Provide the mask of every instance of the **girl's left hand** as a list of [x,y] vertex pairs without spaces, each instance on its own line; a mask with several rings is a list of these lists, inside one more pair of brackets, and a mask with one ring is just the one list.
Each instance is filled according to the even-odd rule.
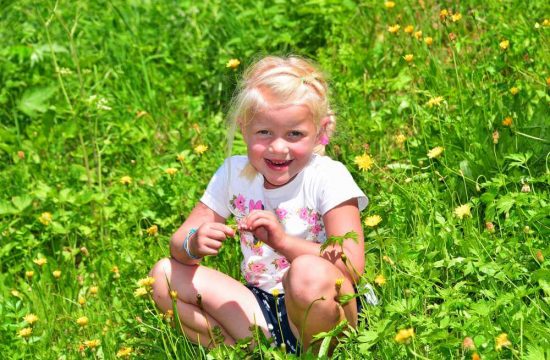
[[282,226],[273,212],[262,210],[254,210],[243,219],[240,223],[240,228],[243,230],[252,232],[256,238],[263,242],[275,250],[278,250],[284,243],[286,235]]

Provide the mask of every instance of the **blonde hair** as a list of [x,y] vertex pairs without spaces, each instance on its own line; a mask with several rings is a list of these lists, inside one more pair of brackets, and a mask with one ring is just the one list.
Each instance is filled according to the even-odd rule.
[[[258,112],[274,106],[299,105],[305,105],[311,113],[313,121],[318,131],[323,130],[328,141],[334,131],[336,120],[329,101],[328,87],[325,75],[320,70],[312,61],[296,56],[281,57],[275,56],[267,56],[252,64],[244,73],[236,91],[228,117],[230,125],[228,136],[228,149],[230,154],[234,136],[237,126],[245,128]],[[250,164],[244,171],[245,175],[249,178],[255,175],[255,171]],[[314,148],[314,152],[323,155],[325,151],[325,144],[321,143]],[[321,123],[324,118],[329,120],[321,130]]]

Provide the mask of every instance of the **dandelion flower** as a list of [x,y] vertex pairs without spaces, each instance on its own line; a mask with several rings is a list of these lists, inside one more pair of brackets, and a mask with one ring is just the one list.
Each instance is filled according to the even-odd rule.
[[421,39],[423,34],[422,31],[416,31],[414,34],[415,38],[418,40],[420,40]]
[[51,213],[49,212],[43,212],[39,217],[38,219],[42,224],[47,226],[51,223],[52,219],[53,218]]
[[425,36],[424,41],[427,46],[431,46],[433,42],[433,38],[431,37],[426,37]]
[[156,236],[158,233],[158,226],[155,224],[154,224],[146,230],[146,233],[150,236]]
[[472,360],[481,360],[481,358],[477,352],[474,352],[472,355]]
[[495,347],[497,351],[501,351],[503,347],[509,347],[512,345],[508,338],[508,337],[507,333],[502,333],[496,337],[495,341],[496,345]]
[[137,281],[138,286],[143,287],[151,287],[155,282],[155,278],[151,277],[147,277],[142,279],[141,279]]
[[386,1],[384,4],[387,9],[391,9],[395,7],[395,2],[393,1]]
[[38,321],[40,319],[35,314],[31,313],[30,313],[26,315],[25,315],[23,319],[27,324],[32,325]]
[[131,347],[123,347],[119,349],[116,355],[116,357],[121,358],[125,358],[130,357],[133,351]]
[[138,287],[134,292],[134,296],[137,297],[142,297],[148,294],[148,290],[144,287]]
[[18,332],[18,335],[23,338],[27,338],[31,336],[33,331],[31,327],[27,327],[22,329]]
[[400,27],[400,25],[396,24],[388,27],[388,31],[393,34],[397,33],[399,31]]
[[512,95],[517,95],[519,93],[520,89],[516,87],[511,87],[513,88],[509,88],[511,89],[509,90]]
[[499,43],[499,47],[503,50],[507,50],[508,49],[510,44],[509,41],[510,40],[504,40]]
[[229,68],[230,68],[234,70],[239,66],[241,62],[237,59],[231,59],[227,62],[226,67]]
[[165,169],[165,173],[171,176],[177,173],[178,171],[178,169],[170,167],[170,168]]
[[378,274],[374,280],[374,281],[378,286],[382,286],[386,284],[386,279],[382,274]]
[[120,275],[118,265],[117,267],[116,265],[112,267],[111,272],[113,273],[113,277],[116,279],[120,278]]
[[52,274],[55,279],[59,279],[61,276],[62,272],[60,270],[56,270],[52,272]]
[[407,137],[406,136],[402,134],[399,134],[394,137],[394,138],[397,145],[402,145],[407,139]]
[[550,78],[549,76],[546,80],[546,82],[547,86],[550,86]]
[[502,125],[508,127],[512,125],[512,117],[509,116],[507,117],[502,121]]
[[86,299],[83,297],[79,297],[78,302],[81,306],[85,305],[86,303]]
[[367,154],[362,154],[364,155],[357,156],[355,157],[354,162],[359,168],[359,169],[363,171],[367,171],[372,168],[374,162],[373,158],[369,155]]
[[130,185],[132,182],[132,178],[129,176],[124,176],[120,178],[119,182],[123,185]]
[[180,153],[180,155],[179,153],[176,157],[177,161],[182,162],[184,161],[186,157],[185,156],[185,155]]
[[444,99],[442,96],[439,96],[429,99],[427,103],[425,104],[430,108],[431,108],[435,106],[437,107],[440,106]]
[[470,337],[465,337],[462,344],[463,349],[471,351],[471,350],[475,350],[475,344],[472,338]]
[[89,321],[88,317],[84,316],[80,317],[79,317],[76,321],[77,324],[83,327],[84,326],[88,325]]
[[90,296],[91,295],[97,295],[99,291],[99,290],[98,286],[91,286],[89,289]]
[[454,209],[454,214],[460,219],[462,219],[466,217],[471,217],[471,205],[469,204],[466,204],[459,206]]
[[194,148],[194,152],[200,155],[201,155],[208,150],[208,146],[207,146],[203,144],[199,144]]
[[404,32],[408,34],[412,34],[414,30],[414,29],[413,25],[408,25],[404,28]]
[[403,56],[404,60],[409,63],[413,61],[414,57],[414,55],[412,54],[407,54]]
[[402,329],[398,331],[395,337],[395,341],[398,343],[402,344],[407,343],[415,336],[414,330],[412,327],[407,329]]
[[174,300],[177,300],[178,296],[178,294],[176,290],[171,290],[169,293],[170,297]]
[[41,267],[45,264],[47,263],[47,259],[45,258],[36,258],[38,259],[34,259],[33,262],[40,267]]
[[31,279],[34,275],[34,271],[30,270],[31,271],[27,271],[25,272],[25,276],[29,279]]
[[446,9],[442,9],[440,12],[439,16],[441,21],[444,21],[449,14],[448,10]]
[[444,148],[440,146],[436,146],[427,153],[428,158],[432,159],[437,158],[443,153],[444,149]]
[[451,20],[454,22],[457,22],[461,20],[462,19],[462,15],[460,13],[456,13],[451,16]]
[[95,340],[90,340],[84,341],[84,345],[88,348],[92,349],[98,347],[101,343],[99,339],[93,339]]
[[382,220],[382,218],[378,215],[374,215],[366,218],[365,218],[364,222],[365,226],[370,227],[376,227]]
[[274,297],[276,297],[280,295],[280,291],[277,289],[273,289],[271,292]]

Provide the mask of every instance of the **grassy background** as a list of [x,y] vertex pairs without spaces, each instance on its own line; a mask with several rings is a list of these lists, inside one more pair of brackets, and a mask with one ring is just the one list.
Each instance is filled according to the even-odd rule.
[[[382,305],[365,309],[361,325],[356,331],[346,330],[333,356],[341,358],[472,358],[473,352],[460,346],[465,337],[471,337],[481,358],[550,358],[550,310],[549,227],[549,54],[550,10],[545,1],[397,1],[392,9],[382,1],[220,1],[192,2],[118,1],[62,2],[0,1],[0,267],[0,351],[8,358],[115,358],[122,348],[131,348],[130,358],[241,358],[247,355],[243,347],[221,348],[211,352],[192,346],[156,312],[150,298],[134,296],[138,282],[158,259],[168,254],[168,240],[193,206],[224,157],[225,126],[224,115],[241,70],[263,54],[297,54],[316,59],[330,76],[339,128],[327,152],[347,165],[372,202],[364,215],[381,215],[384,221],[375,228],[366,228],[366,282],[382,275],[387,283],[375,286]],[[209,265],[238,277],[238,245],[228,243],[220,257],[206,260]],[[413,327],[416,335],[406,345],[394,341],[397,330]],[[376,162],[369,171],[360,171],[353,158],[366,153]],[[31,312],[39,316],[30,337],[21,336],[21,330],[30,326],[23,318]],[[284,354],[258,346],[251,357],[283,358]],[[471,216],[460,219],[453,211],[462,204],[471,205]],[[511,344],[497,351],[495,337],[506,332]],[[431,160],[426,153],[437,146],[445,147],[442,155]],[[236,71],[225,67],[231,57],[242,61]],[[198,144],[210,147],[203,155],[193,151]],[[429,100],[442,96],[441,104],[430,107]],[[87,316],[87,326],[77,325],[76,318]],[[394,23],[401,25],[397,34],[387,31]],[[243,152],[243,143],[238,140],[234,152]],[[439,12],[447,8],[450,15],[442,19]],[[132,178],[129,184],[120,183],[124,175]],[[173,175],[166,174],[168,167],[179,170]],[[84,343],[99,339],[99,347]],[[415,28],[411,34],[404,31],[408,24]],[[32,260],[47,259],[41,267]],[[511,117],[511,125],[503,125],[504,118]],[[51,272],[61,270],[59,279]]]

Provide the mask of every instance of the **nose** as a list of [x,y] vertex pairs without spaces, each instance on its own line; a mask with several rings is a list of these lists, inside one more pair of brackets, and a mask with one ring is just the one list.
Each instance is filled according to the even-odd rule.
[[289,152],[288,144],[285,140],[280,138],[276,138],[270,143],[269,147],[269,151],[273,153],[280,154],[280,153],[285,154]]

